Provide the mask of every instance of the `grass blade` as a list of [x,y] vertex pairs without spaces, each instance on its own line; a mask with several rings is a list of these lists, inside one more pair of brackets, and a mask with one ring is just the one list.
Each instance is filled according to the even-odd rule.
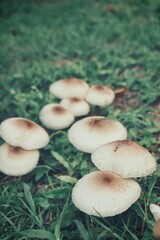
[[35,215],[36,215],[36,211],[34,202],[31,194],[29,186],[27,184],[23,183],[24,192],[26,200],[30,208],[34,214]]
[[60,231],[63,218],[65,214],[65,211],[68,205],[69,197],[68,198],[66,202],[60,215],[57,221],[55,228],[55,238],[56,240],[60,240],[61,239],[61,235]]
[[54,239],[54,234],[48,231],[44,230],[30,229],[26,229],[28,230],[21,231],[20,234],[25,235],[27,236],[35,239],[36,238],[43,239],[54,240],[55,238]]
[[129,229],[125,223],[123,221],[124,226],[126,230],[131,236],[133,240],[139,240]]
[[16,232],[17,230],[17,229],[15,225],[6,215],[1,212],[0,213],[5,219],[13,228]]
[[82,222],[81,222],[77,220],[74,221],[83,239],[84,240],[89,240],[90,238],[90,237],[87,231]]
[[122,238],[116,233],[111,230],[111,228],[109,228],[97,219],[95,218],[94,217],[94,221],[98,223],[98,225],[100,225],[103,229],[107,230],[108,233],[110,233],[115,237],[117,238],[115,239],[121,240],[125,240]]

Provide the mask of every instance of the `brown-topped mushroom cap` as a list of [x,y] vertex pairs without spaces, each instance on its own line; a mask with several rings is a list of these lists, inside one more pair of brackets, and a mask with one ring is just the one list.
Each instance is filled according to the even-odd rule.
[[100,216],[104,217],[113,216],[121,213],[126,210],[137,200],[139,196],[141,191],[140,187],[138,183],[132,179],[124,179],[120,176],[112,172],[104,171],[97,171],[88,174],[81,178],[74,187],[72,193],[72,200],[76,207],[82,211],[90,215]]
[[106,106],[112,103],[115,97],[114,91],[110,88],[111,87],[100,85],[94,85],[90,87],[87,94],[86,99],[87,102],[93,105],[102,106]]
[[22,148],[28,150],[38,149],[43,147],[47,145],[49,141],[49,136],[47,132],[40,126],[34,122],[26,118],[14,117],[15,118],[10,118],[3,121],[0,126],[0,133],[2,138],[8,143],[13,146],[21,147]]
[[64,107],[72,112],[76,116],[80,116],[88,114],[90,110],[90,106],[89,105],[85,100],[77,98],[65,98],[61,100],[60,104]]
[[39,158],[39,151],[37,150],[25,150],[19,147],[14,147],[6,143],[5,143],[0,146],[0,171],[4,173],[5,174],[13,176],[18,176],[23,175],[33,170],[36,166],[38,162]]
[[89,88],[88,84],[84,81],[80,79],[74,78],[69,78],[67,79],[62,79],[57,81],[50,85],[49,89],[50,93],[58,98],[62,99],[65,98],[83,98],[85,97],[87,93]]
[[92,153],[94,150],[103,144],[109,142],[117,140],[122,140],[127,138],[127,131],[125,127],[119,122],[114,120],[108,119],[103,118],[105,117],[99,116],[91,116],[93,117],[82,118],[84,119],[78,121],[72,125],[68,132],[68,138],[71,143],[78,149],[84,152]]
[[95,164],[98,169],[103,170],[112,171],[117,173],[126,178],[133,177],[139,177],[146,176],[152,173],[156,170],[156,162],[152,155],[150,154],[148,150],[136,143],[132,141],[126,140],[119,140],[111,142],[110,142],[103,145],[96,149],[92,154],[91,159],[92,157],[92,162]]
[[70,111],[59,104],[58,104],[51,103],[46,105],[41,109],[39,117],[44,126],[45,126],[48,128],[57,130],[59,129],[63,129],[69,127],[74,121],[74,114]]

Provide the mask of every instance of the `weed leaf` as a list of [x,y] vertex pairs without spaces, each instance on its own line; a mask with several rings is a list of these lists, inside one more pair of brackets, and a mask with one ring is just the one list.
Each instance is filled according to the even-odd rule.
[[66,162],[64,158],[58,153],[54,151],[51,151],[52,156],[61,164],[70,172],[71,170],[71,168],[68,162]]
[[71,183],[73,184],[77,182],[77,178],[66,175],[60,175],[62,176],[58,176],[57,178],[64,182]]
[[30,208],[35,215],[36,215],[36,211],[34,202],[31,194],[29,186],[27,184],[23,183],[24,192],[26,200]]

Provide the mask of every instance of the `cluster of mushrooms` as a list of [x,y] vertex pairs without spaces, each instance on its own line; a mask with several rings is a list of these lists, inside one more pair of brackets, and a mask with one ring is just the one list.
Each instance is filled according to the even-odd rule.
[[7,175],[14,176],[20,176],[28,173],[33,170],[36,166],[39,160],[40,154],[38,149],[42,148],[47,145],[50,139],[48,133],[40,126],[34,122],[30,120],[23,118],[17,117],[9,118],[3,121],[0,126],[0,134],[1,138],[5,141],[0,147],[0,171]]
[[[139,197],[141,192],[140,186],[134,178],[146,176],[152,173],[156,170],[156,161],[148,150],[136,143],[127,139],[127,129],[118,121],[106,118],[102,116],[91,116],[82,118],[74,123],[76,117],[80,117],[89,113],[90,109],[90,104],[98,107],[104,107],[112,103],[115,97],[115,92],[108,86],[95,85],[90,87],[85,81],[75,78],[69,78],[56,81],[49,88],[50,94],[62,100],[58,103],[49,103],[42,108],[39,115],[40,120],[45,127],[51,129],[56,130],[68,128],[72,124],[68,132],[68,138],[71,144],[80,151],[91,154],[91,159],[93,163],[99,170],[85,175],[75,185],[72,192],[72,200],[75,206],[84,212],[90,215],[106,217],[113,216],[121,213],[128,209]],[[10,175],[14,175],[13,170],[15,167],[11,158],[18,157],[15,161],[18,166],[19,172],[15,175],[22,175],[27,173],[33,169],[38,163],[39,155],[38,149],[47,145],[49,141],[49,137],[46,131],[41,127],[35,123],[27,119],[21,118],[11,118],[2,122],[0,126],[0,135],[7,142],[0,146],[0,170],[5,173]],[[32,161],[32,165],[27,170],[23,170],[28,163]],[[2,168],[2,161],[5,166]],[[21,132],[20,128],[23,128],[23,132]],[[33,131],[35,135],[32,136]]]

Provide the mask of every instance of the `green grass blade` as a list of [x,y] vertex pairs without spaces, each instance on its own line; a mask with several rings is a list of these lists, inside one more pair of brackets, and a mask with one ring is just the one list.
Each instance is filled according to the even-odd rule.
[[84,240],[90,240],[90,237],[88,232],[84,226],[85,225],[81,222],[77,220],[74,221],[83,239]]
[[57,221],[55,228],[55,238],[56,240],[60,240],[61,238],[61,234],[60,229],[61,231],[61,226],[63,219],[63,218],[65,214],[66,209],[68,205],[69,197],[68,198],[66,202],[60,215]]
[[0,213],[5,219],[13,228],[16,232],[17,230],[17,229],[15,225],[11,220],[11,219],[6,216],[6,215],[1,212]]
[[131,235],[132,239],[133,240],[139,240],[129,229],[125,223],[123,222],[124,225],[127,232]]
[[104,229],[108,231],[108,233],[111,233],[115,238],[116,236],[116,239],[120,240],[124,240],[124,239],[120,237],[117,233],[113,232],[111,228],[109,228],[97,219],[95,217],[94,220],[97,224],[98,222],[98,226],[99,225]]
[[25,198],[30,208],[35,215],[36,215],[36,210],[34,202],[31,194],[29,186],[27,184],[23,183],[24,192],[25,196]]
[[44,230],[30,229],[26,229],[28,230],[21,231],[20,234],[25,235],[27,236],[36,239],[34,238],[43,239],[54,240],[55,238],[54,239],[54,234],[48,231]]

